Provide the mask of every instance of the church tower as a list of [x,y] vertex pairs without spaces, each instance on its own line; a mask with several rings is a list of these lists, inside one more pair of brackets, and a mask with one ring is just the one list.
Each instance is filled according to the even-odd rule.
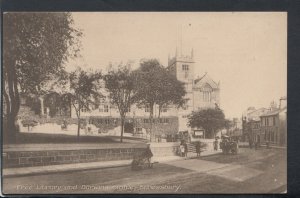
[[190,56],[185,56],[180,53],[179,55],[176,47],[175,58],[174,56],[171,60],[169,57],[168,63],[168,67],[170,72],[177,77],[177,79],[185,83],[187,83],[192,82],[192,81],[194,78],[194,65],[195,63],[193,55],[193,50],[192,48]]

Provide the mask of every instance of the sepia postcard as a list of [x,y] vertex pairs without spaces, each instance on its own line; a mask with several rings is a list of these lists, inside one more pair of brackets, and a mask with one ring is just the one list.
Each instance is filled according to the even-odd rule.
[[287,193],[287,12],[3,12],[2,55],[2,132],[2,195],[109,194],[262,194]]

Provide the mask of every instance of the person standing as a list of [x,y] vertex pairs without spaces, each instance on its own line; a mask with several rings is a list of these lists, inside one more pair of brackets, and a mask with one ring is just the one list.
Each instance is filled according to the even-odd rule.
[[185,149],[183,141],[181,141],[180,147],[180,151],[181,157],[184,157],[185,155]]
[[200,147],[201,144],[199,140],[196,144],[196,149],[197,157],[200,157],[201,152]]
[[218,140],[219,139],[215,138],[214,145],[214,151],[217,151],[218,150],[218,146],[219,142],[218,144]]
[[185,159],[187,159],[188,147],[186,142],[184,142],[184,149]]

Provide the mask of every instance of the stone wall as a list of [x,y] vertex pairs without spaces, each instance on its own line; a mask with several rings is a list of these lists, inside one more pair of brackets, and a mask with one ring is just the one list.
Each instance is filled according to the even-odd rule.
[[154,156],[160,157],[165,156],[174,156],[178,155],[179,143],[179,142],[170,142],[165,143],[151,143],[151,145],[150,147],[152,152]]
[[105,161],[116,160],[128,160],[133,159],[133,155],[144,151],[147,146],[143,145],[138,147],[132,148],[112,148],[90,149],[86,148],[86,149],[59,150],[29,151],[3,151],[3,168],[25,167],[40,166],[54,165],[63,164],[80,163],[91,162]]

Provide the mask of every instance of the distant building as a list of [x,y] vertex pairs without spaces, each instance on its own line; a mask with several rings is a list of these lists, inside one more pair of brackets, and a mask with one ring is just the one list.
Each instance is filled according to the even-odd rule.
[[286,97],[285,99],[281,98],[282,101],[283,99],[285,103],[281,103],[280,108],[281,109],[275,109],[268,112],[260,116],[261,126],[261,135],[265,136],[263,137],[264,140],[269,142],[272,144],[283,146],[286,146],[287,142],[287,114]]
[[260,132],[260,116],[265,113],[269,111],[267,108],[262,108],[256,109],[253,107],[249,107],[243,115],[243,139],[247,141],[251,140],[254,141],[260,141],[259,136],[257,140],[257,134],[261,133]]
[[242,120],[237,118],[233,118],[232,121],[232,125],[230,129],[228,131],[227,135],[231,136],[232,137],[241,137],[242,135]]
[[272,102],[269,109],[261,108],[257,110],[253,107],[246,109],[248,110],[244,113],[243,120],[243,134],[246,138],[245,139],[249,141],[250,139],[254,142],[259,142],[263,144],[266,142],[270,142],[270,143],[275,145],[286,146],[287,140],[287,119],[286,115],[287,111],[287,97],[282,97],[279,101],[279,108],[274,101]]

